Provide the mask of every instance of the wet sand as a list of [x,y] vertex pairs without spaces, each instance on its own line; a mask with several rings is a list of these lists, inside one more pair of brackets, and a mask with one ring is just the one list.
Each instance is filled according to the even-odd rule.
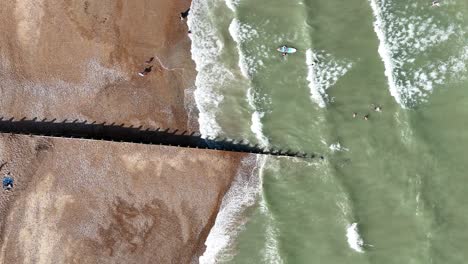
[[[203,250],[203,244],[214,222],[221,200],[237,171],[243,155],[212,151],[192,150],[129,144],[0,135],[0,160],[8,163],[0,172],[0,176],[10,171],[16,180],[13,192],[0,191],[0,263],[196,263]],[[0,11],[0,116],[17,118],[28,117],[86,120],[90,121],[123,123],[127,125],[168,128],[193,131],[197,129],[196,114],[190,94],[194,87],[195,66],[191,58],[186,24],[180,20],[179,14],[190,6],[189,0],[99,0],[18,0],[3,2]],[[140,78],[137,73],[150,65],[144,62],[154,56],[152,73]]]

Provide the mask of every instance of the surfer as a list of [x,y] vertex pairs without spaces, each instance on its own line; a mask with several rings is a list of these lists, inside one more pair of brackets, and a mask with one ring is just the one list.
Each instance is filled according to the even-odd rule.
[[364,116],[364,120],[366,120],[366,122],[369,118],[369,114],[368,114]]
[[284,45],[282,46],[278,48],[277,47],[277,51],[281,52],[282,56],[285,56],[289,54],[295,53],[297,50],[295,48],[286,46],[287,45]]
[[189,14],[190,8],[189,8],[184,12],[180,13],[180,18],[182,21],[186,18],[187,18]]
[[139,75],[143,77],[149,73],[150,72],[151,72],[153,66],[148,66],[150,67],[146,67],[143,71],[138,73]]
[[282,51],[282,55],[283,57],[287,55],[286,49],[287,51],[288,47],[284,45],[285,46],[281,46],[278,50],[278,51]]
[[358,114],[355,112],[353,112],[353,118],[356,118]]
[[430,6],[435,7],[440,7],[440,2],[435,0],[436,1],[432,1],[432,5]]

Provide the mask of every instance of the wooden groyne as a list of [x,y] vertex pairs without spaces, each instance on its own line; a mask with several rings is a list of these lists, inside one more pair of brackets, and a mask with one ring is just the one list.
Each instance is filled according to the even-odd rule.
[[263,148],[257,144],[255,145],[243,140],[236,140],[224,138],[203,138],[199,133],[167,129],[152,129],[140,127],[128,126],[124,124],[106,123],[99,123],[80,120],[70,120],[44,119],[40,120],[36,118],[30,119],[25,118],[19,119],[0,117],[0,132],[5,133],[51,137],[70,138],[134,143],[141,144],[160,145],[192,148],[207,149],[260,154],[278,156],[283,156],[305,158],[315,158],[315,155],[301,152],[296,152],[288,149],[274,148]]

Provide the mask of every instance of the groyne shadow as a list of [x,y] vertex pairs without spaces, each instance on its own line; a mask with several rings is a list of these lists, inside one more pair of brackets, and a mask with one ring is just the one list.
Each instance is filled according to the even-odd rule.
[[243,140],[237,140],[225,138],[203,138],[199,133],[184,131],[158,128],[152,129],[140,127],[128,126],[124,124],[108,123],[107,122],[99,123],[79,120],[77,119],[73,120],[41,119],[36,118],[28,119],[25,117],[20,119],[0,117],[0,133],[6,133],[52,137],[70,138],[109,141],[156,145],[174,146],[178,147],[191,148],[207,149],[260,154],[278,156],[283,156],[305,158],[315,158],[315,154],[311,154],[300,152],[296,152],[289,149],[279,148],[263,148],[257,144],[255,145]]

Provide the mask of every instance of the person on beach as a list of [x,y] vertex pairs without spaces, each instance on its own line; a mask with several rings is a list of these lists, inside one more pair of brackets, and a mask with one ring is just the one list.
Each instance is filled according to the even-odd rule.
[[189,14],[190,8],[189,8],[184,12],[180,13],[180,18],[182,21],[186,19],[187,18]]
[[147,64],[148,64],[152,63],[155,57],[152,57],[148,60],[144,62]]
[[13,187],[14,180],[13,179],[10,174],[10,172],[8,172],[8,174],[4,177],[2,181],[3,189],[8,191],[12,189]]
[[150,67],[146,67],[143,71],[138,73],[139,75],[143,77],[147,75],[147,74],[151,72],[153,66],[148,66]]

